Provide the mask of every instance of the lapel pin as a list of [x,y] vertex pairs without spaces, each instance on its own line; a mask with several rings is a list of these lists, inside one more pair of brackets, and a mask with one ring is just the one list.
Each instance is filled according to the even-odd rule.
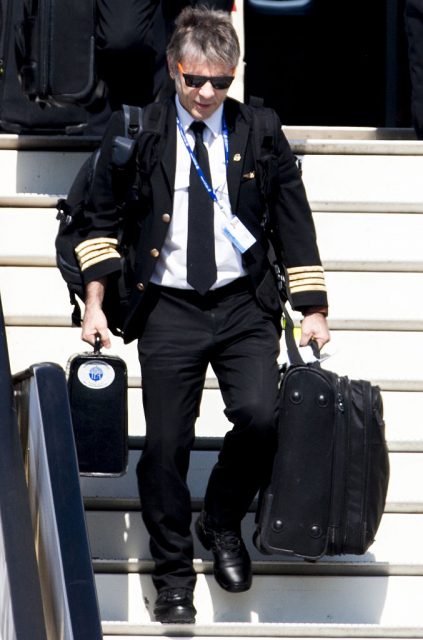
[[241,154],[237,153],[233,156],[233,160],[236,162],[240,161],[241,159]]

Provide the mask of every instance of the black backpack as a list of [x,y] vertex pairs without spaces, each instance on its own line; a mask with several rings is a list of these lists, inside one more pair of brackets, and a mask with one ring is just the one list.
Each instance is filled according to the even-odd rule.
[[[60,199],[57,204],[59,227],[55,241],[57,266],[68,287],[70,300],[73,310],[71,316],[73,326],[81,326],[81,311],[78,299],[83,302],[85,295],[84,285],[79,265],[74,250],[83,235],[83,230],[88,224],[85,213],[92,203],[94,178],[101,149],[99,146],[84,162],[72,184],[66,199]],[[111,277],[107,287],[103,307],[111,331],[116,335],[122,335],[122,327],[127,299],[124,220],[130,206],[137,198],[135,183],[135,160],[137,139],[142,130],[143,111],[140,107],[123,105],[124,121],[124,135],[114,137],[112,162],[118,183],[114,183],[121,216],[119,247],[122,258],[122,267],[120,275]]]

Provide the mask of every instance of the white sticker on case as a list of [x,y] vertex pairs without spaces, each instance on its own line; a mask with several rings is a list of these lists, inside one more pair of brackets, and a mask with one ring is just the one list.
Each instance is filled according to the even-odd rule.
[[111,385],[115,378],[115,372],[113,368],[105,362],[100,360],[91,360],[81,365],[78,369],[78,380],[85,386],[92,389],[102,389]]

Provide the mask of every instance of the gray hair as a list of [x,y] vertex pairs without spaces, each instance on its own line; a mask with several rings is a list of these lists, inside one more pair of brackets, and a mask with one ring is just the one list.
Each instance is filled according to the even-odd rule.
[[240,48],[238,38],[229,14],[224,11],[210,9],[204,6],[189,7],[182,10],[175,22],[176,27],[167,48],[167,53],[169,65],[172,70],[176,71],[176,64],[185,58],[206,58],[211,64],[222,64],[235,68],[238,62],[240,54]]

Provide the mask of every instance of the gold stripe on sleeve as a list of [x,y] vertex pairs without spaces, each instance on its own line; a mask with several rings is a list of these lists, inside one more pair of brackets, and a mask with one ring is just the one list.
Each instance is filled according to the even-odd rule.
[[75,253],[77,257],[81,271],[83,271],[89,267],[102,261],[114,258],[120,258],[120,255],[116,248],[118,243],[116,238],[93,238],[80,243],[75,249]]
[[287,271],[289,283],[289,288],[292,294],[307,291],[326,291],[324,272],[323,267],[316,265],[317,266],[312,266],[288,268]]

